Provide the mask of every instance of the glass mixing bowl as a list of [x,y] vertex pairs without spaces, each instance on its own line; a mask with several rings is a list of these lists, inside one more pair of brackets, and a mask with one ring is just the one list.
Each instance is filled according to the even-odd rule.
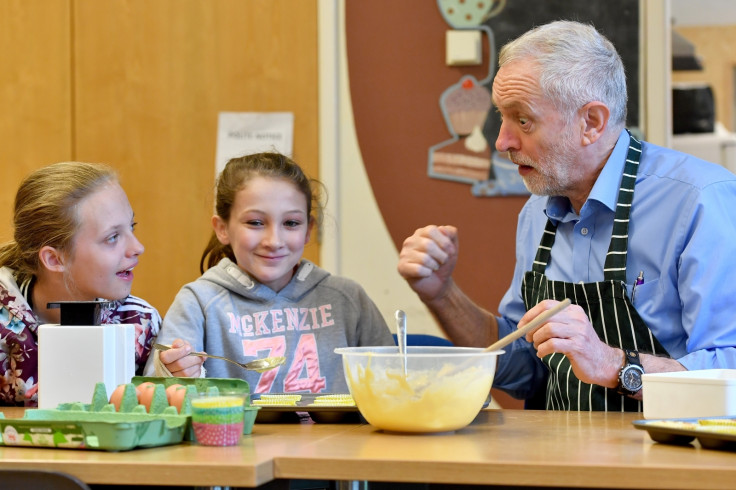
[[407,376],[403,372],[402,358],[397,347],[386,346],[336,348],[335,352],[342,355],[344,372],[349,390],[361,414],[371,425],[387,431],[417,433],[441,432],[458,430],[470,424],[487,401],[495,373],[497,356],[505,351],[487,352],[480,348],[437,346],[407,346]]

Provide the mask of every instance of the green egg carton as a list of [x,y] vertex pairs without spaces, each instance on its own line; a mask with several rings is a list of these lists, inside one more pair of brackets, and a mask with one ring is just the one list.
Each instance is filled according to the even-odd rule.
[[[175,384],[180,384],[187,387],[187,393],[221,393],[250,393],[248,382],[242,379],[234,378],[199,378],[177,377],[155,377],[137,376],[132,378],[131,383],[136,386],[146,382],[151,382],[157,385],[163,385],[164,391],[168,387]],[[246,405],[250,405],[250,396],[246,401]]]
[[181,443],[189,425],[187,416],[167,416],[133,413],[69,411],[49,409],[26,410],[23,418],[13,419],[0,418],[0,429],[2,436],[2,444],[10,446],[40,447],[121,451],[137,448],[162,446]]
[[[138,403],[136,388],[139,383],[132,382],[125,385],[119,410],[109,401],[109,396],[103,383],[96,383],[91,403],[74,402],[58,404],[57,409],[58,411],[121,413],[133,413],[155,415],[180,415],[186,416],[191,414],[191,405],[189,401],[189,396],[185,396],[182,406],[181,415],[175,407],[169,406],[165,390],[168,385],[161,383],[155,383],[154,391],[149,409]],[[186,386],[187,395],[197,393],[195,386]]]
[[124,402],[130,408],[116,413],[114,405],[108,403],[104,383],[98,383],[95,388],[91,404],[74,403],[68,404],[61,404],[55,409],[30,409],[25,411],[23,418],[11,419],[0,418],[0,430],[1,444],[11,446],[40,447],[121,451],[142,447],[154,447],[180,443],[190,428],[190,416],[178,414],[176,408],[167,406],[157,413],[147,413],[144,406],[137,404],[137,398],[134,407],[130,400],[130,391],[135,399],[135,387],[131,385],[125,387]]
[[[104,383],[96,383],[91,403],[76,402],[59,404],[56,409],[38,409],[26,410],[23,418],[6,420],[0,412],[0,445],[15,446],[87,449],[122,451],[138,448],[162,446],[196,440],[191,425],[191,403],[189,395],[200,393],[249,393],[249,383],[240,379],[218,378],[177,378],[135,377],[125,385],[119,411],[110,402]],[[165,389],[174,384],[180,384],[186,387],[187,392],[182,405],[181,413],[168,404]],[[138,401],[135,387],[146,382],[156,384],[149,411]],[[243,434],[251,434],[257,411],[260,407],[250,405],[248,398],[245,414]]]
[[[173,415],[178,413],[175,407],[169,406],[166,394],[166,388],[173,385],[178,384],[185,386],[187,393],[182,404],[181,415],[191,415],[191,407],[190,396],[199,393],[217,394],[221,392],[226,393],[249,393],[249,385],[246,380],[231,378],[194,378],[172,377],[151,377],[137,376],[132,378],[131,382],[125,385],[119,411],[121,413],[143,413]],[[92,402],[88,404],[80,402],[64,403],[58,405],[57,410],[117,412],[115,406],[108,402],[109,396],[103,383],[97,383],[93,393]],[[149,381],[155,385],[154,392],[149,409],[138,403],[136,387]],[[249,396],[246,400],[246,405],[250,406]]]
[[[250,393],[248,382],[242,379],[234,378],[197,378],[175,377],[152,377],[136,376],[130,382],[136,386],[146,382],[151,382],[157,385],[163,385],[164,397],[165,402],[165,388],[175,384],[180,384],[187,387],[187,398],[182,408],[182,414],[191,415],[191,403],[188,398],[190,394],[199,393],[217,394],[222,393]],[[252,405],[249,396],[245,400],[243,435],[250,435],[258,412],[261,407]],[[190,426],[186,438],[188,440],[196,440]],[[154,411],[154,403],[152,402],[151,410]],[[154,393],[154,402],[158,394]]]

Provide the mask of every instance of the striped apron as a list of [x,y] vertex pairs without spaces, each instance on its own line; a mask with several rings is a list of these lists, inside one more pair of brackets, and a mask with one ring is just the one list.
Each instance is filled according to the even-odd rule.
[[[583,283],[573,283],[549,280],[544,274],[549,261],[556,234],[556,226],[548,219],[531,271],[526,272],[522,284],[522,294],[527,311],[544,299],[560,300],[567,298],[584,309],[600,339],[610,346],[631,349],[646,353],[666,355],[666,351],[652,334],[633,306],[627,294],[626,283],[626,270],[630,208],[633,200],[634,187],[641,151],[641,143],[630,135],[630,142],[616,208],[611,240],[604,265],[604,278],[603,282]],[[549,369],[543,408],[559,410],[642,411],[641,401],[618,394],[616,390],[580,382],[573,372],[570,361],[561,352],[544,356],[543,361]],[[527,405],[531,408],[543,407]]]

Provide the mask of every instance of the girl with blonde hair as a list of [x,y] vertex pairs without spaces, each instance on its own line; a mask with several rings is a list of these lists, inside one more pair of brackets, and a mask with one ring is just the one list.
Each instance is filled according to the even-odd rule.
[[[157,310],[145,301],[130,294],[135,268],[144,249],[134,234],[134,216],[131,206],[114,170],[106,165],[63,161],[34,171],[19,185],[14,204],[14,238],[0,247],[0,405],[37,406],[38,358],[37,329],[40,324],[60,323],[60,309],[48,309],[49,302],[106,300],[111,301],[102,314],[102,322],[112,324],[136,324],[136,371],[140,373],[150,353],[152,341],[158,332],[162,320]],[[70,357],[81,354],[70,351]]]

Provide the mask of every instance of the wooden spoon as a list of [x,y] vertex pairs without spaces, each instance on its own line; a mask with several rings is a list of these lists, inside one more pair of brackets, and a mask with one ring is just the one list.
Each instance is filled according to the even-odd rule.
[[534,318],[532,321],[502,338],[485,349],[485,351],[490,351],[499,350],[519,338],[523,336],[528,332],[536,328],[545,322],[551,317],[571,304],[571,300],[566,298],[558,304]]

